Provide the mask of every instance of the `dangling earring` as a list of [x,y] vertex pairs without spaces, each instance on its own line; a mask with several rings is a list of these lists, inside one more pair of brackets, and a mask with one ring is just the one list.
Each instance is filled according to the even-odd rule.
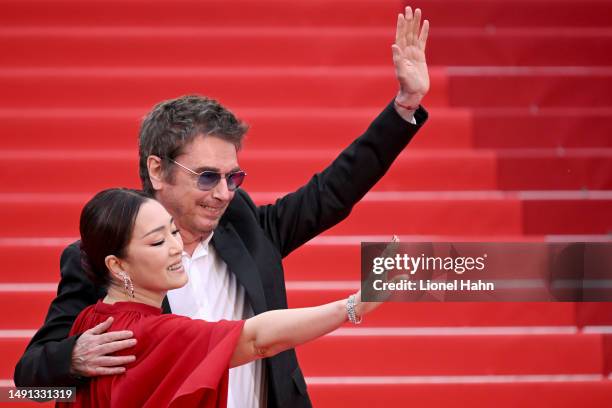
[[124,286],[127,296],[133,298],[135,297],[134,292],[134,287],[132,282],[129,276],[124,272],[122,272],[121,275],[123,279],[124,283]]

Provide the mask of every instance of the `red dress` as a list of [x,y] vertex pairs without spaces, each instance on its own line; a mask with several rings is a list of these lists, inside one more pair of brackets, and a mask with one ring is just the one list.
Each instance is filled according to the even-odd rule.
[[118,302],[112,305],[99,302],[83,310],[74,322],[70,335],[81,333],[113,316],[114,320],[109,331],[132,330],[138,344],[132,348],[119,352],[114,355],[136,355],[136,361],[126,366],[126,373],[119,375],[93,377],[88,383],[77,389],[77,401],[73,403],[57,403],[61,407],[226,407],[229,364],[245,321],[231,321],[207,322],[169,314],[161,315],[161,309],[140,303],[130,302]]

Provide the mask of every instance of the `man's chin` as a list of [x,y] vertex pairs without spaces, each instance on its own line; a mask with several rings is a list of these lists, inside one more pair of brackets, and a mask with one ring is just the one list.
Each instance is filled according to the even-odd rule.
[[198,228],[199,232],[205,237],[209,235],[213,230],[217,228],[219,222],[219,218],[212,219],[208,218],[206,218],[199,223]]

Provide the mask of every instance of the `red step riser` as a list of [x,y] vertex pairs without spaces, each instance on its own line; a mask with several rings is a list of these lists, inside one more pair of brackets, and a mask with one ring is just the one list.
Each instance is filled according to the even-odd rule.
[[[86,117],[78,117],[78,110],[73,111],[72,116],[59,114],[55,117],[47,117],[21,112],[0,111],[0,131],[6,135],[16,135],[0,139],[0,146],[5,150],[28,149],[73,149],[77,150],[94,149],[128,149],[137,150],[137,141],[141,118],[146,114],[146,110],[138,111],[118,117],[102,113]],[[254,114],[242,109],[232,109],[236,115],[250,126],[244,145],[246,151],[257,149],[340,149],[352,142],[353,138],[362,133],[380,110],[372,109],[361,114],[344,110],[329,110],[318,114],[303,110],[284,115],[281,110],[274,110],[269,114]],[[458,110],[450,110],[438,111],[434,110],[429,113],[435,119],[428,122],[410,144],[410,149],[453,148],[472,148],[472,120],[469,112]]]
[[609,235],[612,231],[612,200],[597,201],[593,201],[583,208],[584,213],[581,214],[575,213],[576,209],[582,205],[577,202],[567,201],[560,202],[552,200],[538,200],[526,203],[523,208],[523,217],[524,232],[527,234],[552,234],[561,233],[560,231],[595,228],[602,232]]
[[[393,14],[389,26],[373,30],[327,30],[316,28],[301,30],[288,29],[264,32],[242,27],[215,29],[191,30],[185,33],[155,32],[142,32],[132,36],[128,29],[123,32],[104,30],[97,32],[85,28],[66,33],[51,29],[36,33],[25,30],[3,35],[0,30],[0,54],[8,57],[4,66],[18,67],[31,66],[72,67],[129,66],[139,67],[160,66],[166,67],[203,66],[243,66],[246,60],[250,66],[298,66],[327,65],[357,66],[370,65],[391,65],[391,46],[395,33]],[[562,29],[543,34],[531,31],[498,31],[490,34],[485,28],[468,32],[461,30],[434,31],[433,25],[427,51],[429,65],[484,65],[491,66],[510,65],[535,66],[612,66],[612,54],[600,51],[612,47],[612,39],[608,32],[571,35]]]
[[[54,159],[50,160],[40,159],[32,160],[17,158],[0,161],[0,181],[4,193],[15,192],[87,192],[96,191],[108,186],[139,186],[139,180],[137,172],[138,164],[136,159]],[[420,190],[491,190],[497,187],[495,158],[489,154],[480,154],[470,158],[454,157],[433,157],[427,153],[421,156],[417,152],[407,153],[395,162],[391,170],[376,186],[375,191]],[[299,157],[302,153],[292,154],[288,152],[281,158],[282,153],[262,156],[252,150],[240,156],[240,164],[249,174],[243,186],[252,191],[292,191],[300,187],[316,173],[324,169],[333,159],[333,155],[325,154],[321,157],[307,158]],[[542,175],[540,188],[546,188],[546,175]],[[100,169],[104,169],[104,177],[100,174],[93,177]]]
[[[389,235],[396,234],[422,234],[477,235],[490,234],[515,235],[522,234],[521,206],[519,201],[510,200],[488,201],[448,201],[429,200],[410,203],[388,202],[383,204],[376,202],[367,202],[360,204],[349,219],[339,226],[332,229],[332,234],[349,235],[364,233]],[[77,236],[78,220],[82,206],[90,196],[86,195],[83,199],[76,202],[72,200],[65,202],[26,202],[0,203],[0,211],[7,221],[0,235],[8,237],[36,237]],[[601,223],[597,222],[598,228],[584,227],[575,230],[576,234],[580,231],[595,233],[601,229]],[[571,215],[584,217],[586,208],[577,207]],[[405,213],[406,217],[398,218],[397,216],[381,218],[381,211],[384,207],[386,214],[400,215]]]
[[[439,375],[530,374],[594,374],[602,371],[601,335],[585,335],[534,335],[494,336],[391,336],[348,337],[328,336],[297,348],[298,356],[306,376],[334,376],[351,375],[358,376]],[[16,362],[27,345],[28,339],[0,339],[0,346],[6,359],[0,362],[0,378],[10,377]]]
[[[580,313],[580,324],[585,325],[606,325],[611,323],[608,317],[612,307],[605,303],[599,304],[593,303],[586,307],[570,303],[537,303],[447,302],[389,302],[367,316],[367,327],[435,327],[486,326],[572,326],[577,324],[576,313]],[[55,292],[4,292],[0,299],[0,304],[8,310],[21,310],[19,314],[9,313],[0,317],[0,330],[29,330],[38,328],[42,325],[51,302],[55,297]],[[350,288],[334,290],[297,290],[290,287],[288,291],[288,305],[292,308],[316,306],[345,298],[355,290]],[[55,267],[56,276],[48,283],[57,282],[59,278],[59,268]],[[357,284],[358,278],[351,279]]]
[[524,157],[520,158],[500,157],[497,162],[497,187],[502,190],[549,190],[577,190],[581,189],[600,190],[612,190],[612,157],[608,158],[602,157],[583,158],[577,157],[573,158],[563,157]]
[[[237,77],[230,76],[182,75],[173,70],[170,77],[129,75],[115,77],[110,76],[98,77],[79,74],[57,77],[40,75],[24,78],[17,72],[0,76],[0,84],[6,97],[0,104],[0,108],[108,108],[147,108],[162,100],[186,94],[199,93],[217,98],[227,106],[244,106],[314,108],[338,108],[384,106],[396,92],[396,82],[391,74],[371,76],[356,75],[351,79],[338,74],[314,78],[305,76]],[[492,76],[447,76],[439,69],[432,72],[432,89],[423,102],[425,106],[432,107],[446,105],[477,108],[506,107],[527,108],[531,106],[550,107],[569,107],[577,104],[581,107],[605,107],[611,105],[612,100],[607,91],[612,83],[612,76],[562,76],[558,75]],[[568,100],[565,92],[572,92],[572,101]],[[499,98],[500,93],[511,95],[507,98]]]
[[[535,74],[522,76],[464,76],[454,75],[449,78],[449,102],[451,106],[482,108],[517,107],[526,108],[531,106],[540,107],[568,107],[572,106],[589,107],[609,107],[612,103],[612,98],[607,90],[612,86],[612,75],[591,75],[580,76]],[[571,99],[567,98],[568,93],[572,95]],[[508,97],[499,97],[506,94]]]
[[518,113],[498,114],[490,114],[474,112],[473,126],[474,146],[480,148],[512,148],[516,149],[528,147],[537,148],[558,148],[597,147],[608,148],[612,147],[612,139],[609,131],[612,127],[612,112],[600,113],[584,110],[578,113],[569,108],[560,113],[543,113],[523,111]]
[[147,27],[180,26],[205,27],[217,26],[224,27],[231,24],[243,27],[277,26],[281,27],[326,26],[388,26],[393,24],[396,14],[402,10],[401,1],[378,1],[374,0],[351,2],[331,2],[324,0],[294,1],[290,3],[279,0],[270,0],[255,2],[247,0],[234,0],[230,2],[221,0],[193,1],[180,0],[175,2],[161,1],[150,1],[144,6],[141,2],[90,1],[86,3],[71,1],[53,1],[53,7],[48,7],[49,2],[31,1],[26,2],[2,1],[4,12],[0,19],[1,26],[143,26]]
[[[401,10],[400,1],[363,0],[350,2],[321,0],[295,1],[268,0],[255,3],[248,0],[234,0],[230,2],[219,0],[202,2],[196,1],[150,1],[145,8],[140,2],[80,1],[54,1],[54,7],[48,7],[48,1],[16,1],[3,1],[3,12],[0,18],[1,26],[170,26],[227,26],[228,22],[244,27],[271,26],[287,26],[290,20],[293,27],[314,26],[388,26],[394,23],[393,17]],[[591,0],[581,1],[581,7],[576,8],[566,7],[566,1],[548,1],[536,2],[524,0],[515,1],[511,9],[501,3],[485,0],[456,0],[452,2],[435,0],[423,0],[417,5],[423,9],[425,17],[434,23],[436,28],[482,26],[509,27],[562,27],[609,27],[609,17],[612,8],[608,2]]]
[[[92,77],[77,75],[59,78],[42,76],[23,78],[19,75],[0,75],[0,86],[6,99],[0,102],[0,108],[39,108],[43,109],[66,108],[140,108],[145,110],[164,100],[188,94],[201,94],[215,98],[227,106],[294,107],[305,109],[316,107],[339,108],[359,108],[375,106],[385,106],[397,92],[397,84],[391,66],[387,75],[364,76],[356,75],[351,79],[339,74],[314,77],[306,75],[291,76],[275,75],[267,76],[199,75],[174,73],[166,77],[141,75]],[[447,98],[444,73],[435,70],[432,74],[432,88],[423,103],[427,106],[445,106]]]
[[[432,118],[411,143],[410,148],[559,148],[584,148],[593,147],[612,148],[612,140],[607,129],[612,128],[612,114],[601,114],[585,111],[578,115],[570,111],[553,114],[530,113],[529,111],[488,114],[463,110],[438,110],[434,108],[429,111]],[[73,149],[77,150],[110,148],[117,149],[136,149],[140,119],[147,113],[147,109],[131,110],[126,113],[82,112],[77,109],[63,113],[50,111],[38,113],[23,111],[0,110],[0,128],[3,134],[20,136],[3,138],[0,143],[3,149]],[[245,109],[229,107],[251,126],[244,145],[246,151],[259,148],[272,149],[341,148],[362,132],[380,110],[373,108],[362,114],[348,113],[342,110],[323,111],[319,114],[306,111],[288,114],[273,109],[270,114],[252,113]]]
[[[472,408],[489,408],[493,406],[497,408],[540,408],[545,407],[572,408],[586,404],[590,407],[606,407],[612,397],[612,386],[609,381],[582,381],[569,383],[545,382],[531,383],[471,384],[365,384],[352,385],[340,384],[323,385],[319,384],[308,384],[308,391],[314,405],[318,408],[336,408],[340,400],[343,406],[378,408],[384,408],[415,405],[433,408],[445,408],[449,406],[468,406]],[[53,407],[55,403],[19,402],[17,403],[3,403],[4,408],[46,408]]]
[[[573,156],[571,151],[563,153],[563,157],[556,157],[555,153],[543,153],[522,158],[519,153],[495,155],[491,152],[421,152],[409,149],[399,157],[385,176],[375,187],[373,191],[418,191],[473,190],[564,190],[581,189],[604,190],[612,188],[612,156],[597,154],[591,157]],[[43,158],[6,154],[0,160],[0,181],[4,193],[55,192],[91,192],[110,186],[138,186],[137,160],[126,158],[78,158],[78,153],[74,153],[75,158]],[[309,156],[308,151],[259,151],[252,149],[240,154],[240,164],[250,175],[243,186],[251,191],[292,191],[300,187],[314,174],[325,168],[335,157],[336,151],[313,152]],[[104,177],[91,177],[95,169],[104,169]],[[273,180],[269,179],[271,165],[274,170]]]
[[462,375],[513,374],[600,373],[602,369],[602,356],[601,337],[597,335],[558,335],[484,336],[446,336],[348,337],[330,336],[302,346],[297,349],[302,368],[306,376],[391,376],[414,375]]
[[[368,202],[360,203],[347,220],[329,230],[329,235],[358,235],[362,234],[385,235],[399,234],[414,235],[518,235],[522,233],[541,235],[554,234],[607,234],[612,224],[612,199],[537,200],[521,201],[512,199],[474,200],[431,200]],[[0,204],[0,211],[10,223],[6,223],[1,236],[12,237],[39,237],[76,236],[79,213],[88,195],[79,201],[69,200],[65,202],[5,202]],[[389,216],[380,215],[383,208]],[[24,219],[31,220],[26,224],[22,223]]]
[[[531,200],[523,202],[517,199],[457,200],[446,200],[434,199],[407,201],[387,201],[383,202],[367,201],[358,204],[348,219],[329,230],[328,235],[359,235],[363,234],[382,235],[456,235],[460,236],[489,235],[519,235],[523,233],[539,235],[556,234],[607,234],[612,224],[612,200],[590,198],[566,200]],[[11,237],[38,237],[77,236],[78,218],[83,204],[90,196],[85,194],[82,199],[51,202],[39,200],[35,202],[18,200],[0,202],[0,212],[7,221],[0,236]]]
[[[472,327],[501,326],[569,326],[576,325],[576,316],[577,310],[582,312],[582,308],[572,303],[529,303],[525,302],[517,303],[513,302],[503,303],[479,302],[416,302],[410,303],[398,302],[384,304],[365,318],[365,327],[455,327],[468,326]],[[345,298],[351,290],[318,291],[290,290],[288,294],[288,304],[290,308],[309,307],[334,301]],[[583,325],[606,325],[610,323],[610,319],[602,318],[596,320],[597,316],[609,315],[611,307],[601,304],[596,304],[584,313]]]
[[[359,281],[361,266],[359,245],[306,245],[293,252],[283,260],[287,279],[294,281]],[[0,273],[0,281],[4,283],[11,282],[17,283],[28,282],[34,283],[41,282],[56,282],[59,278],[59,260],[65,245],[56,245],[50,246],[40,245],[20,245],[16,243],[11,245],[6,243],[0,247],[0,259],[5,260]],[[71,242],[68,237],[65,238],[66,245]],[[520,277],[514,272],[514,277]]]
[[338,384],[328,385],[312,384],[307,387],[314,406],[321,408],[338,407],[338,402],[347,407],[357,407],[380,408],[417,406],[432,408],[444,408],[456,406],[475,408],[536,408],[549,407],[564,408],[587,407],[607,407],[612,399],[612,383],[608,381],[595,381],[585,382],[569,382],[508,383],[494,384],[428,384],[352,385]]

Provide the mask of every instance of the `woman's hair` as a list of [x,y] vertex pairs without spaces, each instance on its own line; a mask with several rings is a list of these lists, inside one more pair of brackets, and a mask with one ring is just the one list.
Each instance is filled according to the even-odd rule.
[[136,218],[141,206],[150,197],[141,191],[122,188],[114,188],[99,192],[85,205],[81,213],[80,222],[81,248],[81,260],[83,268],[95,284],[107,287],[111,280],[110,273],[105,263],[105,258],[109,255],[114,255],[120,258],[125,257],[126,248],[130,242]]

